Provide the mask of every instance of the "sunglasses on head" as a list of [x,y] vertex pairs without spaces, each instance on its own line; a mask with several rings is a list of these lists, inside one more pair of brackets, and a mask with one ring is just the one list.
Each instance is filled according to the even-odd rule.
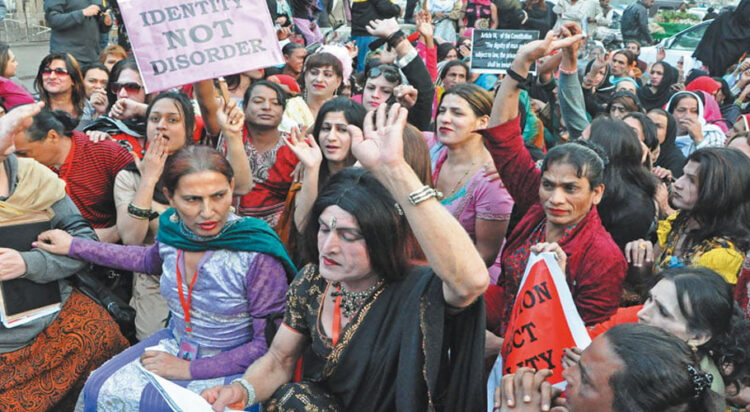
[[41,70],[43,76],[44,75],[49,75],[54,72],[57,76],[64,75],[68,75],[69,73],[67,69],[62,67],[54,68],[46,67]]
[[144,87],[139,84],[134,82],[119,83],[121,82],[113,82],[110,86],[110,91],[115,94],[119,93],[119,91],[123,88],[130,93],[137,93]]
[[376,67],[371,68],[368,74],[368,78],[377,78],[382,74],[387,81],[394,83],[401,83],[401,77],[399,73],[392,67],[387,65],[381,65]]

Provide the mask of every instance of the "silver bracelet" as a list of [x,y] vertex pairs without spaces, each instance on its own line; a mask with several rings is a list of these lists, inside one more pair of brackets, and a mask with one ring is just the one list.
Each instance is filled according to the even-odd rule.
[[239,383],[244,389],[247,393],[247,401],[244,408],[247,408],[255,404],[256,397],[255,392],[253,385],[246,380],[242,378],[237,378],[230,383]]
[[408,196],[409,201],[412,205],[416,205],[420,203],[433,197],[440,199],[444,195],[430,186],[425,185],[425,186],[412,192]]

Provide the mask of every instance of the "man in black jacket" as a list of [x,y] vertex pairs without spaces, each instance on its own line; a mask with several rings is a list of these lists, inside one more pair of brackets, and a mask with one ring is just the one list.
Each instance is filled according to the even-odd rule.
[[369,34],[367,30],[368,24],[372,21],[386,19],[399,16],[401,10],[399,6],[390,2],[389,0],[353,0],[351,11],[351,37],[355,42],[358,49],[357,62],[357,72],[363,71],[365,64],[365,57],[369,50],[368,45],[377,38]]
[[648,26],[648,10],[653,6],[654,0],[639,0],[626,8],[621,17],[621,29],[623,40],[626,45],[629,40],[636,40],[642,45],[649,45],[653,43],[653,39]]

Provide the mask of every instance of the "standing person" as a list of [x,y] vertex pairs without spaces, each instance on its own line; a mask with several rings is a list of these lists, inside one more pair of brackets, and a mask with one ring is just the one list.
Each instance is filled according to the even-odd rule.
[[[22,277],[36,283],[52,283],[59,286],[62,307],[59,311],[14,328],[6,328],[0,323],[0,404],[4,410],[38,412],[53,410],[72,410],[72,405],[90,372],[128,346],[117,325],[104,308],[72,287],[67,279],[85,267],[84,263],[67,257],[57,256],[38,249],[20,252],[12,249],[3,249],[0,255],[0,282]],[[51,227],[70,231],[81,238],[95,239],[94,231],[86,224],[79,224],[82,218],[65,191],[65,184],[46,167],[31,159],[18,158],[13,153],[13,135],[23,132],[23,122],[30,122],[33,115],[40,110],[41,104],[19,106],[0,120],[0,223],[9,224],[42,214],[51,216]]]
[[[640,54],[641,50],[641,45],[639,41],[630,38],[626,44],[626,48],[631,51],[635,57],[636,66],[640,71],[641,73],[645,73],[648,67],[647,63],[639,59]],[[640,77],[639,75],[635,77]]]
[[[364,134],[357,127],[349,126],[353,153],[366,170],[348,169],[334,175],[315,201],[304,238],[309,264],[290,287],[283,325],[275,336],[268,353],[250,366],[241,380],[205,391],[202,395],[220,412],[230,404],[240,403],[243,408],[260,400],[268,410],[385,411],[439,410],[478,411],[485,408],[482,387],[483,328],[481,295],[488,285],[487,270],[469,237],[438,201],[434,190],[424,185],[404,159],[402,137],[408,112],[395,103],[386,119],[386,106],[367,114]],[[407,256],[407,225],[411,228],[428,259],[430,267],[412,267]],[[303,381],[294,383],[291,379],[297,360],[304,353]]]
[[594,15],[589,17],[589,33],[593,36],[595,40],[605,40],[609,32],[607,30],[610,26],[612,22],[613,12],[614,8],[610,4],[610,0],[599,0],[598,3],[594,9]]
[[463,6],[464,19],[461,23],[461,27],[459,31],[463,32],[465,28],[490,29],[496,29],[498,24],[497,6],[491,0],[468,0]]
[[638,41],[642,45],[649,45],[653,43],[653,39],[648,24],[648,10],[653,6],[654,0],[638,0],[627,7],[623,12],[620,23],[623,41],[634,40]]
[[458,40],[457,33],[456,34],[458,21],[461,16],[462,0],[427,0],[426,4],[426,8],[431,14],[433,24],[435,25],[434,32],[435,37],[439,38],[447,42],[454,43]]
[[398,17],[401,13],[401,8],[397,5],[388,0],[354,0],[351,9],[351,37],[355,42],[358,51],[356,71],[358,73],[363,71],[365,67],[365,60],[366,56],[369,51],[369,45],[378,38],[371,35],[366,29],[372,20],[385,19]]
[[50,53],[69,53],[75,57],[79,64],[86,65],[98,61],[100,49],[99,34],[108,31],[112,24],[110,13],[104,13],[101,1],[97,0],[44,0],[45,21],[51,29],[50,40]]
[[734,11],[722,13],[710,23],[694,52],[693,57],[700,60],[709,69],[711,76],[723,76],[731,65],[739,61],[750,47],[750,0],[741,0]]
[[586,27],[588,16],[594,16],[593,6],[593,0],[559,0],[556,4],[553,9],[557,16],[556,28],[566,23],[575,23],[582,27]]
[[311,45],[316,42],[321,43],[324,38],[318,26],[317,21],[320,10],[317,5],[317,1],[313,0],[290,0],[289,4],[292,12],[293,20],[295,26],[303,36],[307,45]]
[[[409,109],[408,122],[421,130],[427,130],[430,124],[432,104],[435,92],[435,88],[430,78],[430,74],[423,60],[419,58],[414,47],[404,36],[398,41],[390,41],[396,54],[395,66],[383,65],[370,69],[365,82],[363,93],[362,103],[367,110],[372,110],[382,103],[386,103],[389,99],[398,100],[401,105]],[[372,22],[368,29],[370,33],[384,39],[400,36],[401,31],[395,19],[387,19]],[[401,73],[406,79],[409,85],[401,85]]]
[[99,62],[105,66],[109,71],[113,70],[113,66],[119,61],[124,60],[128,58],[127,52],[121,46],[117,45],[111,45],[104,48],[101,53],[99,57]]
[[523,30],[539,30],[540,36],[550,30],[556,25],[557,19],[557,15],[554,11],[554,4],[544,0],[526,0],[523,4],[523,10],[527,13],[528,17],[523,26]]
[[8,44],[0,43],[0,100],[6,111],[17,105],[33,103],[35,98],[24,88],[18,84],[10,80],[10,78],[16,76],[18,63],[15,58],[15,56]]
[[230,211],[234,183],[232,167],[219,152],[206,146],[190,146],[175,153],[165,162],[163,175],[164,193],[172,207],[160,216],[158,239],[152,246],[126,246],[102,243],[76,237],[60,230],[47,231],[39,236],[39,249],[104,265],[160,276],[162,294],[167,301],[172,315],[168,326],[107,362],[90,376],[78,401],[77,409],[107,411],[168,410],[169,406],[143,373],[141,367],[190,390],[198,392],[208,387],[229,382],[268,350],[265,335],[269,316],[282,313],[288,278],[294,277],[295,271],[277,236],[261,220],[236,216]]

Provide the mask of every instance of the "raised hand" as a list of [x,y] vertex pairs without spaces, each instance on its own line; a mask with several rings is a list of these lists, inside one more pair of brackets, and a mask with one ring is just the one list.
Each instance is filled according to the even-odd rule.
[[283,141],[292,151],[295,154],[307,171],[316,169],[322,164],[323,156],[321,149],[313,136],[309,135],[305,136],[306,128],[293,127],[290,136]]
[[33,122],[33,116],[39,113],[44,106],[43,102],[29,104],[16,107],[0,119],[0,154],[5,153],[6,149],[13,144],[14,136],[30,127]]
[[561,30],[554,30],[547,33],[544,39],[532,41],[519,48],[516,55],[516,59],[522,59],[529,64],[557,49],[568,47],[574,43],[580,41],[584,36],[583,32],[567,37],[561,38]]
[[221,106],[216,114],[217,121],[225,136],[232,138],[242,138],[242,132],[244,125],[245,115],[242,109],[240,108],[235,100],[231,99],[228,104],[221,103]]
[[387,19],[376,19],[369,22],[366,28],[369,33],[373,36],[376,36],[382,38],[386,38],[400,29],[399,25],[395,18],[391,18]]
[[412,86],[408,85],[400,85],[394,88],[393,92],[399,104],[401,104],[403,107],[410,108],[414,106],[416,102],[418,97],[418,93],[417,89]]
[[135,155],[134,160],[143,180],[155,184],[160,178],[168,155],[167,146],[167,140],[158,133],[157,134],[150,143],[142,160],[138,159]]
[[432,19],[431,14],[427,11],[423,9],[418,12],[415,17],[415,21],[417,30],[423,37],[428,38],[432,38],[434,35],[434,28],[432,24]]
[[386,113],[386,105],[380,105],[377,110],[368,112],[364,120],[364,131],[353,125],[347,126],[352,142],[352,153],[362,166],[368,170],[373,171],[383,167],[395,166],[404,161],[403,152],[403,132],[407,122],[408,111],[397,103],[392,105],[388,113]]

